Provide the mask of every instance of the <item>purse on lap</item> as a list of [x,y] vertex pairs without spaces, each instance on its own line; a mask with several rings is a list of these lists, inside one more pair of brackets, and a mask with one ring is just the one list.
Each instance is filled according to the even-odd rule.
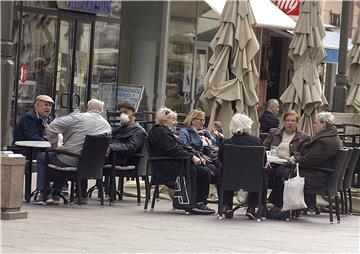
[[292,178],[290,178],[284,182],[283,202],[283,206],[282,211],[287,211],[303,209],[307,208],[306,204],[304,200],[304,189],[305,179],[299,175],[299,166],[297,162],[296,167],[296,176]]

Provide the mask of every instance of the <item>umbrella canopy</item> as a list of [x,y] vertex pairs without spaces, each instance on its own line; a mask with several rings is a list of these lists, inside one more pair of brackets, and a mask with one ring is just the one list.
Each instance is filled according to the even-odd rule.
[[200,98],[205,108],[210,114],[210,127],[213,121],[221,121],[223,124],[225,137],[229,137],[228,123],[235,112],[241,112],[249,116],[254,122],[252,131],[253,135],[258,133],[258,118],[256,108],[258,102],[258,98],[255,89],[258,83],[259,78],[255,63],[254,58],[259,49],[259,45],[252,27],[255,21],[251,8],[248,1],[227,1],[220,19],[221,25],[210,45],[214,53],[209,61],[210,65],[209,70],[204,79],[204,91]]
[[[348,75],[350,88],[348,94],[347,100],[346,102],[347,110],[352,112],[355,111],[353,104],[356,101],[360,102],[360,11],[358,15],[357,26],[356,31],[353,37],[352,42],[353,46],[349,54],[350,67],[349,70]],[[356,6],[360,8],[360,1],[356,1]]]
[[327,103],[319,78],[317,67],[326,56],[322,41],[326,34],[323,23],[320,16],[321,12],[321,6],[319,1],[302,0],[301,5],[301,12],[294,31],[294,36],[289,48],[289,56],[294,62],[294,66],[295,72],[290,85],[283,94],[280,99],[284,104],[287,109],[296,109],[300,114],[302,109],[303,113],[299,123],[299,128],[312,135],[313,133],[313,128],[312,126],[315,116]]

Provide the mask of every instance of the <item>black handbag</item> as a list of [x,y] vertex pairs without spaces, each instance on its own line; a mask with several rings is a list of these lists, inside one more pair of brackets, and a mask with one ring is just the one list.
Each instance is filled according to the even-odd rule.
[[187,177],[180,173],[180,175],[176,177],[175,183],[174,194],[173,203],[173,207],[176,209],[184,210],[188,211],[196,207],[197,203],[196,179],[193,175],[187,174]]
[[216,160],[218,158],[218,154],[219,148],[217,146],[213,145],[209,146],[204,146],[203,149],[203,154],[207,156],[213,160]]

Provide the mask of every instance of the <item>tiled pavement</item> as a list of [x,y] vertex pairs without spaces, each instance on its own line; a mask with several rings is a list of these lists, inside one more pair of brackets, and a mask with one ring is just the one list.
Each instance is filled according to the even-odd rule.
[[304,216],[295,221],[288,222],[267,220],[260,222],[250,221],[244,216],[235,214],[234,220],[218,220],[216,215],[210,216],[204,216],[186,215],[180,211],[170,211],[171,203],[167,200],[161,200],[156,203],[155,212],[144,213],[142,207],[136,206],[136,199],[126,196],[124,200],[111,207],[106,202],[104,207],[100,209],[99,202],[95,199],[90,200],[89,204],[80,207],[77,205],[39,206],[24,204],[22,210],[28,211],[29,215],[27,220],[1,221],[1,245],[3,253],[110,253],[131,252],[138,253],[142,252],[163,253],[186,252],[201,252],[205,253],[216,252],[222,253],[229,252],[256,252],[265,253],[294,252],[317,253],[324,252],[345,253],[359,253],[359,216],[350,216],[342,217],[341,224],[329,224],[328,214]]

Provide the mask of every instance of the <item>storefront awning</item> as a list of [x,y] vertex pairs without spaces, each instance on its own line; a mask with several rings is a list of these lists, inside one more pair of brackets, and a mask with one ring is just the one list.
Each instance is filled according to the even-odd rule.
[[[332,63],[338,63],[339,51],[340,37],[340,33],[335,31],[326,31],[326,35],[324,39],[323,40],[323,44],[326,51],[327,56],[324,60],[325,62]],[[352,44],[351,39],[348,39],[348,51],[350,51],[352,47]]]
[[[276,6],[269,0],[250,0],[250,4],[252,8],[255,18],[256,23],[256,27],[271,28],[284,29],[284,30],[288,29],[291,30],[295,28],[296,22],[289,17],[284,13]],[[226,0],[205,0],[206,3],[220,16],[226,2]]]

